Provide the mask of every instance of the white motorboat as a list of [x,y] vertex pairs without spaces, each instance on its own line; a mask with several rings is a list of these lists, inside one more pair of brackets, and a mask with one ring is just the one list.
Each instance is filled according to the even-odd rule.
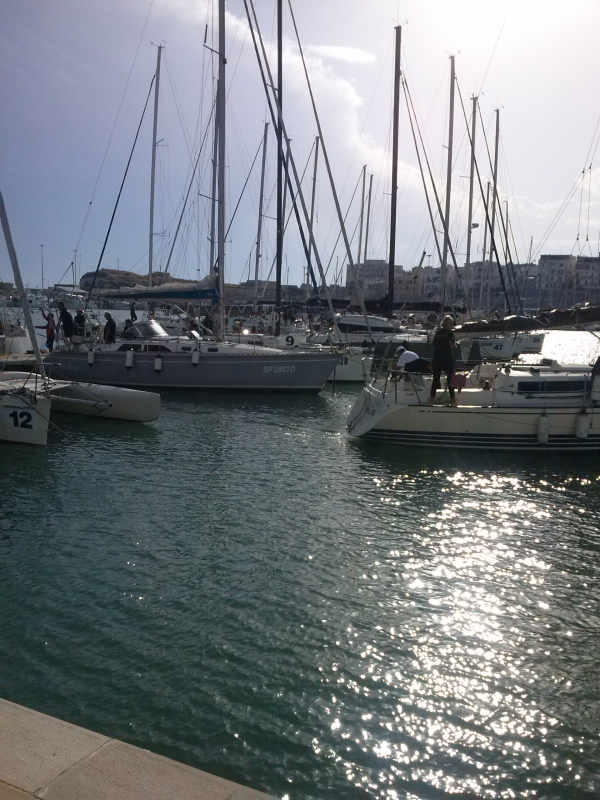
[[455,449],[470,448],[489,450],[548,450],[552,451],[585,450],[600,450],[600,375],[596,374],[598,368],[576,365],[561,365],[554,363],[539,366],[513,365],[503,367],[484,363],[470,373],[467,384],[458,397],[459,406],[429,405],[431,378],[419,375],[405,375],[393,380],[388,377],[376,378],[365,387],[351,409],[347,422],[348,433],[352,436],[405,445],[442,447]]

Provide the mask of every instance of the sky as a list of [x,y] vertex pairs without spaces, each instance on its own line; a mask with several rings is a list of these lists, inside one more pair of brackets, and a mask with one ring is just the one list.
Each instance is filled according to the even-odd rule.
[[[476,151],[483,182],[492,176],[485,141],[493,149],[495,110],[500,112],[499,198],[507,210],[514,239],[513,258],[522,262],[546,253],[597,254],[600,248],[599,75],[600,2],[588,0],[293,0],[293,7],[330,162],[355,260],[358,248],[362,168],[374,176],[367,258],[388,259],[394,26],[402,25],[402,66],[440,195],[445,192],[451,54],[455,56],[457,84],[469,117],[471,96],[480,97]],[[154,268],[191,280],[209,274],[211,119],[215,85],[216,3],[204,0],[6,0],[0,4],[0,182],[26,286],[40,287],[44,263],[44,284],[72,281],[74,258],[77,277],[97,267],[155,69],[158,44],[163,44],[158,129]],[[268,110],[241,0],[227,0],[227,46],[226,199],[229,228],[226,247],[226,281],[254,279],[262,138]],[[152,111],[152,98],[143,119],[101,265],[147,275]],[[412,269],[426,251],[426,263],[438,264],[404,96],[400,113],[396,263]],[[284,4],[284,117],[307,203],[311,197],[313,148],[317,131],[287,0]],[[346,257],[321,150],[317,173],[315,236],[328,281],[345,280]],[[450,233],[460,264],[465,256],[470,152],[461,102],[456,95]],[[275,141],[269,124],[259,277],[269,277],[275,250]],[[304,279],[306,261],[294,221],[289,222],[284,245],[284,281],[299,285]],[[257,0],[256,8],[266,49],[274,60],[275,0]],[[476,191],[472,261],[481,257],[483,222],[482,201]],[[0,280],[13,280],[7,252],[0,246]]]

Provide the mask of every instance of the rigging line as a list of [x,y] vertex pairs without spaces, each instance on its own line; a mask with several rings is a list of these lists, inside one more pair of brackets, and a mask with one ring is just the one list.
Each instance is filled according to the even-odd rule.
[[78,250],[86,225],[99,182],[112,140],[132,74],[148,22],[149,17],[155,0],[151,0],[142,31],[134,56],[134,57],[122,96],[118,107],[116,116],[110,133],[109,138],[102,160],[86,213],[75,249]]
[[[288,225],[294,212],[294,207],[298,195],[299,189],[297,189],[295,194],[292,194],[291,207],[284,225],[284,235],[287,231]],[[271,276],[276,263],[276,254],[273,258],[271,266],[261,295],[261,299],[263,298],[266,290],[268,281]],[[309,165],[312,153],[315,146],[314,141],[310,151],[303,171],[300,178],[300,184],[302,183]],[[291,146],[291,139],[290,144]]]
[[[486,223],[490,232],[490,255],[495,254],[497,266],[501,282],[502,289],[506,302],[509,313],[512,313],[504,276],[500,263],[495,237],[492,232],[491,222],[487,203],[483,200],[484,196],[483,187],[480,174],[478,160],[474,159],[475,166],[479,188],[486,217]],[[468,130],[468,120],[460,88],[457,84],[458,93],[465,123]],[[473,147],[470,130],[469,129],[468,134],[470,147]],[[494,260],[490,256],[490,261]]]
[[88,291],[88,296],[84,307],[84,311],[87,309],[101,264],[118,206],[128,172],[139,135],[152,90],[155,80],[155,76],[153,76],[135,137],[118,194],[110,221],[108,229],[94,275],[90,289]]
[[[437,210],[448,240],[448,247],[453,263],[455,269],[458,269],[456,260],[454,250],[450,242],[450,237],[446,228],[445,216],[443,215],[439,196],[435,184],[428,157],[426,152],[420,127],[415,114],[415,122],[423,150],[426,162],[428,167],[429,175],[433,190],[436,202]],[[411,94],[406,80],[403,81],[404,89],[410,99],[411,106],[413,110],[413,113],[415,113]]]
[[[359,177],[356,184],[345,214],[344,218],[344,224],[346,220],[350,211],[351,206],[361,181],[361,176],[359,173]],[[326,276],[333,259],[337,245],[342,234],[341,228],[332,249],[331,255],[326,267],[325,272]]]
[[226,237],[229,233],[230,229],[243,196],[245,190],[252,173],[253,168],[257,158],[262,148],[262,137],[257,150],[249,170],[245,181],[243,186],[239,197],[225,233]]
[[589,239],[590,215],[591,197],[592,168],[590,163],[589,170],[588,192],[587,213],[586,238],[587,242]]
[[[267,97],[271,117],[273,125],[280,124],[282,134],[288,149],[288,155],[291,155],[290,142],[278,99],[273,90],[274,84],[271,69],[267,59],[263,38],[258,25],[258,21],[253,0],[243,0],[245,8],[263,85]],[[301,187],[294,157],[285,159],[285,178],[290,187],[290,194],[294,193],[288,166],[288,160],[291,162],[292,171],[298,189],[296,197],[299,197],[305,222],[308,230],[308,238],[314,252],[317,266],[324,285],[325,283],[321,261],[313,229],[310,223],[308,211]],[[310,259],[309,250],[303,228],[297,203],[293,203],[298,228],[307,260]],[[333,308],[327,287],[324,286],[330,310],[333,316]],[[316,278],[311,265],[311,278],[315,291],[317,290]],[[249,10],[248,3],[252,9],[254,25]],[[272,97],[269,91],[269,86],[272,90]],[[258,45],[260,41],[260,52]],[[337,326],[334,319],[334,326]]]
[[573,197],[578,188],[579,181],[583,178],[580,172],[568,194],[561,204],[555,215],[549,224],[532,256],[532,260],[537,258],[542,249],[545,245],[548,238]]
[[507,20],[510,9],[510,7],[507,11],[499,33],[491,55],[485,72],[481,83],[479,88],[477,92],[478,95],[481,94],[483,86],[492,62],[494,56],[503,31]]
[[435,242],[437,252],[441,264],[442,254],[439,243],[435,226],[435,219],[432,210],[426,183],[425,176],[423,172],[421,159],[413,121],[414,107],[412,110],[409,101],[411,99],[404,79],[405,96],[410,124],[418,160],[424,190],[431,223],[431,227]]

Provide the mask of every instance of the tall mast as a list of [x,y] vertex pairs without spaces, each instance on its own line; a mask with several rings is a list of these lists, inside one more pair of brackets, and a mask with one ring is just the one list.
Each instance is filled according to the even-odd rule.
[[[217,197],[218,150],[218,120],[217,115],[215,112],[213,148],[212,171],[211,209],[210,234],[210,263],[209,267],[211,277],[215,268],[216,219]],[[219,92],[217,79],[217,97]]]
[[267,143],[268,122],[265,122],[264,130],[260,188],[259,203],[259,210],[257,232],[256,257],[255,262],[255,298],[254,302],[256,307],[258,300],[258,282],[260,259],[262,224],[263,208],[264,186],[265,171],[266,161]]
[[445,308],[447,273],[447,262],[449,242],[450,211],[452,178],[452,158],[453,138],[454,104],[455,66],[455,57],[450,55],[451,67],[449,119],[448,148],[446,195],[444,230],[444,238],[440,278],[441,280],[441,314],[444,315]]
[[[319,147],[320,138],[316,135],[315,142],[315,152],[313,174],[313,179],[311,198],[310,221],[310,228],[313,229],[314,216],[314,212],[316,193],[317,171]],[[309,286],[312,267],[311,257],[312,253],[312,239],[309,238],[308,248],[307,271],[306,282]]]
[[493,179],[492,206],[490,242],[490,255],[491,257],[494,247],[494,237],[496,213],[497,189],[498,154],[499,150],[499,109],[496,109],[496,116],[495,141]]
[[365,231],[364,252],[363,260],[362,261],[363,265],[366,264],[367,257],[367,253],[369,230],[370,222],[371,200],[372,196],[373,174],[371,174],[370,177],[367,206],[367,214]]
[[475,158],[476,115],[478,99],[476,96],[472,98],[473,107],[472,114],[471,147],[471,158],[468,215],[468,224],[465,267],[465,285],[467,296],[467,305],[469,305],[468,299],[468,295],[470,284],[469,280],[472,230],[473,192],[474,186]]
[[390,244],[388,270],[388,315],[392,317],[394,294],[396,227],[397,193],[398,134],[400,75],[401,51],[401,26],[395,26],[395,49],[394,82],[392,152],[392,176],[391,199]]
[[283,250],[283,230],[284,226],[283,211],[283,151],[282,128],[282,0],[277,0],[277,96],[278,100],[277,119],[277,201],[276,245],[276,321],[275,334],[280,335],[281,299],[282,262]]
[[159,93],[160,73],[162,45],[158,45],[155,85],[152,149],[151,179],[150,196],[149,246],[149,273],[148,286],[152,288],[153,259],[154,213],[155,177],[156,158],[157,136],[158,113]]
[[225,67],[226,63],[225,42],[225,0],[218,0],[219,16],[218,35],[219,41],[219,65],[217,95],[218,143],[218,165],[217,186],[218,208],[217,233],[218,284],[219,307],[218,336],[221,341],[224,335],[224,304],[225,242],[225,106]]
[[359,234],[358,248],[356,261],[359,265],[361,261],[362,245],[363,229],[364,211],[365,197],[366,175],[366,165],[363,165],[362,174],[362,183],[361,202],[360,211]]

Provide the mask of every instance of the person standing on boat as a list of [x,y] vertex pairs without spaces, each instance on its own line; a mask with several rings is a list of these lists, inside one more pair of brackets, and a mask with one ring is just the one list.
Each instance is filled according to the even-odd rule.
[[63,335],[65,340],[69,345],[74,332],[74,322],[71,314],[62,302],[58,302],[59,312],[59,320],[62,327]]
[[115,339],[116,329],[116,323],[114,319],[109,312],[105,312],[105,316],[106,322],[104,328],[104,343],[114,343]]
[[84,337],[85,333],[86,318],[84,314],[82,309],[78,309],[77,313],[73,321],[74,323],[74,335]]
[[135,309],[136,302],[132,301],[130,305],[130,318],[132,323],[136,321],[138,318]]
[[433,354],[432,365],[433,379],[429,404],[434,405],[437,388],[441,388],[441,373],[444,372],[447,376],[449,385],[450,405],[457,406],[454,387],[450,385],[450,378],[455,373],[454,360],[454,351],[456,348],[456,343],[454,333],[452,329],[454,325],[454,319],[448,315],[443,318],[441,326],[436,332],[433,339]]
[[49,312],[47,316],[43,309],[40,309],[43,316],[47,325],[37,326],[34,327],[45,330],[47,339],[45,345],[49,352],[53,352],[54,344],[56,333],[56,326],[52,312]]

